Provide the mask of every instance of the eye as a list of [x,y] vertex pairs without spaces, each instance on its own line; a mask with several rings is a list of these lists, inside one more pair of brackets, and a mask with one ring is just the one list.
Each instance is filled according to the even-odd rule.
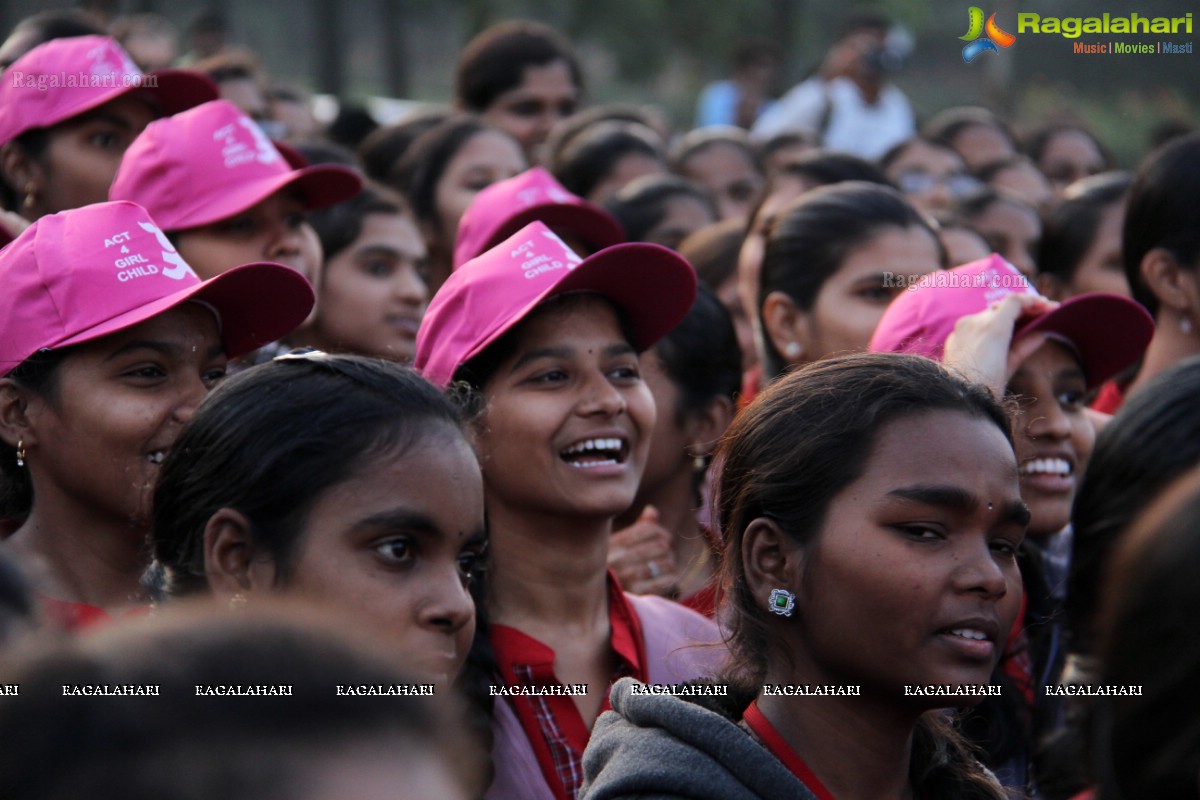
[[896,293],[896,290],[882,285],[873,285],[863,289],[857,294],[863,299],[869,302],[884,304],[890,304]]
[[284,220],[286,226],[290,229],[297,229],[303,226],[307,220],[306,214],[302,212],[294,212],[287,215]]
[[390,277],[394,271],[394,264],[388,260],[382,259],[371,259],[363,264],[362,269],[369,276],[382,279]]
[[543,106],[540,102],[532,100],[518,102],[509,107],[510,113],[522,117],[533,117],[539,115],[542,111]]
[[127,377],[133,378],[142,381],[155,381],[160,380],[166,377],[166,371],[162,366],[155,364],[144,364],[132,368],[123,373]]
[[225,365],[217,368],[213,368],[204,372],[202,378],[203,382],[211,389],[221,382],[227,375],[227,370]]
[[1017,554],[1017,545],[1012,542],[1005,539],[992,540],[989,545],[992,550],[997,553],[1011,558],[1015,558]]
[[1065,409],[1073,411],[1081,410],[1083,407],[1085,392],[1080,389],[1069,389],[1059,393],[1057,397],[1058,403]]
[[930,526],[921,524],[900,525],[897,528],[907,536],[915,540],[932,542],[941,540],[945,538],[942,532]]
[[533,382],[543,384],[550,384],[562,382],[568,379],[569,375],[565,370],[558,368],[552,368],[541,372],[535,375],[532,379]]
[[254,218],[249,215],[239,215],[220,222],[217,226],[218,232],[224,235],[234,237],[240,237],[252,235],[256,229],[256,224]]
[[468,581],[480,575],[486,571],[486,550],[463,552],[458,556],[458,569],[462,577]]
[[618,380],[629,381],[637,381],[641,378],[639,365],[635,363],[629,364],[622,364],[610,371],[610,377]]
[[88,140],[91,145],[100,149],[109,150],[116,150],[120,148],[121,144],[121,139],[114,131],[100,131],[90,135]]
[[393,537],[380,542],[374,546],[375,551],[385,559],[399,564],[411,562],[413,558],[413,548],[411,540],[406,537]]

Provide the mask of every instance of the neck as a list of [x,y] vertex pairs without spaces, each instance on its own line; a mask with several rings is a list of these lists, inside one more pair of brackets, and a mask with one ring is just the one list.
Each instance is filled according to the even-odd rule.
[[599,619],[607,626],[608,612],[607,577],[607,551],[612,522],[610,518],[565,518],[520,511],[492,501],[488,509],[493,569],[489,577],[489,611],[494,622],[518,628],[528,633],[542,627],[565,628],[591,624]]
[[[790,698],[759,696],[758,707],[793,751],[799,755],[830,792],[840,800],[911,800],[913,795],[909,776],[911,763],[913,731],[920,713],[912,709],[897,709],[894,704],[871,699],[865,692],[862,696]],[[769,684],[799,684],[822,685],[838,682],[806,679],[795,669],[768,670],[765,682]]]
[[149,562],[146,526],[134,520],[121,520],[95,515],[61,498],[59,503],[44,491],[24,524],[5,541],[5,546],[30,569],[36,589],[43,594],[65,601],[90,605],[112,611],[142,602],[144,593],[139,582]]
[[1200,352],[1200,322],[1193,320],[1193,331],[1186,334],[1181,328],[1182,316],[1173,309],[1161,308],[1157,321],[1156,331],[1147,349],[1140,369],[1125,393],[1126,398],[1131,396],[1157,375],[1185,358]]

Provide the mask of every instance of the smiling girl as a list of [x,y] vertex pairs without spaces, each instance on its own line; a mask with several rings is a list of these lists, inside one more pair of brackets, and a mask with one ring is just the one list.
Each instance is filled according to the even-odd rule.
[[[974,706],[980,696],[921,693],[916,688],[986,685],[1020,605],[1020,577],[1015,555],[1030,514],[1020,499],[1008,417],[985,389],[966,383],[929,360],[893,355],[852,355],[807,366],[773,384],[734,421],[722,446],[718,514],[727,545],[721,585],[727,594],[733,664],[725,679],[730,695],[702,705],[689,698],[637,695],[630,680],[613,687],[613,711],[599,722],[585,757],[587,799],[622,797],[887,799],[1002,798],[1001,789],[971,756],[941,708]],[[773,688],[806,686],[849,690],[821,696],[795,696]]]
[[241,266],[203,284],[141,207],[128,203],[105,203],[56,214],[39,220],[0,254],[0,433],[5,494],[0,517],[18,520],[18,527],[3,545],[31,571],[50,615],[69,627],[102,617],[143,600],[139,579],[147,564],[147,495],[179,433],[203,397],[225,374],[226,361],[290,332],[312,308],[312,289],[300,274],[277,264]]
[[[646,461],[656,413],[652,396],[642,378],[638,355],[678,323],[694,300],[695,279],[691,266],[665,248],[640,243],[615,245],[582,260],[542,223],[534,222],[453,273],[431,303],[418,337],[416,365],[435,384],[461,381],[481,397],[484,409],[476,425],[492,546],[490,571],[483,609],[491,620],[477,649],[494,652],[489,679],[515,695],[495,700],[492,798],[574,798],[582,778],[579,760],[612,681],[629,674],[651,682],[671,683],[709,673],[721,648],[688,648],[689,644],[719,640],[711,621],[661,598],[626,595],[605,567],[613,518],[633,503]],[[584,685],[577,695],[541,694],[542,687]]]
[[474,629],[474,607],[465,587],[485,547],[482,486],[479,469],[455,407],[413,371],[380,360],[312,353],[285,356],[233,377],[201,407],[166,460],[154,496],[154,549],[172,595],[211,594],[236,606],[275,591],[353,611],[357,619],[402,646],[421,675],[446,687],[464,662]]

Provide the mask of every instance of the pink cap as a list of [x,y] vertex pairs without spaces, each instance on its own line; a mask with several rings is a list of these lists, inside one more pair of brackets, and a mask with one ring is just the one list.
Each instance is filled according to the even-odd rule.
[[[960,318],[982,311],[1010,294],[1039,295],[1027,278],[999,255],[995,254],[950,270],[928,273],[894,299],[885,312],[868,346],[869,351],[913,353],[941,361],[945,343]],[[1019,318],[1012,339],[1037,330],[1069,343],[1080,358],[1089,388],[1099,385],[1140,358],[1154,333],[1153,320],[1143,307],[1123,295],[1096,292],[1072,297],[1050,312]]]
[[455,269],[489,249],[531,222],[538,220],[558,231],[574,234],[597,250],[625,241],[625,234],[617,220],[609,213],[568,191],[543,167],[534,167],[512,178],[492,184],[478,193],[460,220],[453,260]]
[[632,326],[635,348],[643,351],[676,326],[688,312],[695,299],[697,283],[695,271],[686,260],[665,247],[644,243],[626,243],[608,247],[583,260],[543,223],[534,221],[500,244],[454,271],[431,301],[418,332],[414,364],[433,384],[448,386],[456,370],[518,324],[546,299],[571,292],[594,292],[610,299],[625,311]]
[[183,230],[209,224],[241,213],[289,185],[297,186],[307,209],[319,208],[347,200],[359,192],[363,181],[353,169],[339,165],[320,165],[294,169],[256,123],[228,101],[218,100],[151,123],[126,150],[109,192],[110,200],[129,200],[148,208],[165,231]]
[[304,320],[315,302],[312,287],[300,273],[283,265],[264,263],[242,265],[202,283],[143,207],[127,202],[110,202],[81,207],[40,218],[0,252],[0,374],[6,374],[37,351],[82,343],[131,327],[191,299],[213,308],[219,319],[222,343],[227,355],[235,357],[286,335]]
[[28,130],[48,127],[72,118],[130,92],[141,91],[151,96],[165,114],[173,114],[217,98],[218,92],[212,81],[202,74],[185,70],[163,70],[146,77],[116,41],[109,37],[92,35],[55,39],[35,47],[10,65],[0,83],[0,145],[9,142]]

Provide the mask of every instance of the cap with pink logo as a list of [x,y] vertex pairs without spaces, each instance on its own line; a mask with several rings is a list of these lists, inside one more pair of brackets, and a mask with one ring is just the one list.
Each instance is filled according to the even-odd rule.
[[127,202],[108,202],[69,210],[40,218],[0,252],[0,375],[6,374],[39,350],[55,349],[85,342],[134,326],[188,300],[204,303],[218,315],[222,345],[230,357],[241,355],[288,334],[304,320],[314,304],[314,292],[305,277],[289,267],[268,263],[242,265],[202,283],[143,207]]
[[644,243],[617,244],[582,259],[542,222],[532,222],[504,241],[454,271],[431,301],[418,332],[414,365],[432,382],[443,387],[451,382],[455,371],[527,317],[538,305],[552,297],[579,291],[603,295],[625,311],[632,327],[633,345],[640,351],[647,349],[684,319],[694,301],[697,289],[696,273],[687,261],[666,247]]
[[610,213],[568,191],[543,167],[534,167],[509,179],[492,184],[478,193],[460,220],[453,260],[454,269],[479,255],[533,221],[538,220],[560,233],[570,233],[597,250],[626,241],[621,225]]
[[[960,318],[983,311],[1010,294],[1039,295],[1027,278],[998,254],[948,270],[926,274],[892,301],[877,327],[868,347],[869,351],[913,353],[941,361],[945,343]],[[1098,292],[1074,296],[1048,312],[1019,318],[1012,339],[1037,331],[1046,333],[1072,347],[1080,359],[1089,387],[1096,387],[1140,358],[1154,333],[1153,320],[1143,307],[1125,296]]]
[[254,121],[228,101],[218,100],[151,123],[126,150],[109,192],[109,200],[129,200],[148,208],[164,230],[175,231],[202,226],[239,214],[287,187],[296,187],[306,208],[321,208],[350,198],[359,192],[363,181],[353,169],[338,165],[319,165],[295,169]]
[[9,65],[0,84],[0,145],[32,129],[50,127],[98,107],[127,93],[142,92],[154,100],[164,114],[173,114],[217,98],[217,87],[203,74],[185,70],[162,70],[149,76],[144,75],[121,46],[111,37],[93,35],[55,39],[35,47]]

